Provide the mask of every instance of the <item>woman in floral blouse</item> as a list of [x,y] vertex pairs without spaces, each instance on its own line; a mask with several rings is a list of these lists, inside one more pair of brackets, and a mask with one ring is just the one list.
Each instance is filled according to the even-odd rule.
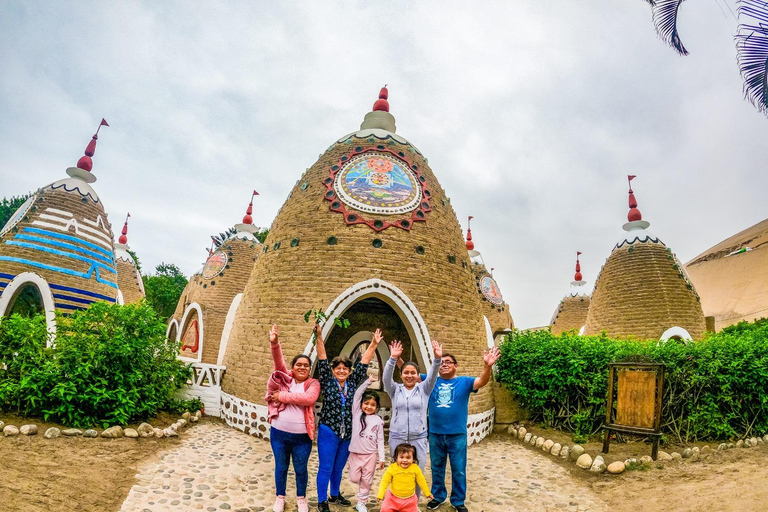
[[[316,337],[317,365],[323,403],[317,437],[319,464],[317,478],[318,512],[330,512],[329,502],[349,507],[352,503],[341,495],[340,486],[344,468],[347,462],[352,431],[352,413],[353,397],[357,388],[367,377],[367,368],[382,338],[381,332],[378,328],[373,335],[372,340],[358,363],[354,363],[347,357],[342,355],[335,357],[329,364],[323,339],[321,325],[317,324],[314,330]],[[327,495],[330,482],[330,497]]]

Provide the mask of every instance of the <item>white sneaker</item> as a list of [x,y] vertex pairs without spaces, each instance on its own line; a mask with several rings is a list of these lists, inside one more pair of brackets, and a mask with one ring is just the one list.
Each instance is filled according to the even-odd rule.
[[368,512],[366,505],[362,502],[358,501],[358,502],[355,509],[358,512]]
[[306,497],[297,497],[298,512],[309,512],[309,508]]
[[285,496],[277,496],[276,500],[272,508],[273,512],[284,512],[285,506]]

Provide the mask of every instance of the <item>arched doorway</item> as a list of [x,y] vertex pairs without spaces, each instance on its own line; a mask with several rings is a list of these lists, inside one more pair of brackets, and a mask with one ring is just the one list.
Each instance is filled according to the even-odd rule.
[[16,314],[29,318],[45,312],[42,294],[35,283],[27,282],[20,286],[16,292],[12,297],[5,312],[5,316],[10,316]]
[[9,316],[16,313],[26,316],[43,313],[45,317],[48,330],[51,335],[48,340],[49,347],[53,342],[56,330],[54,297],[48,284],[42,277],[32,272],[22,272],[13,278],[0,295],[0,317]]

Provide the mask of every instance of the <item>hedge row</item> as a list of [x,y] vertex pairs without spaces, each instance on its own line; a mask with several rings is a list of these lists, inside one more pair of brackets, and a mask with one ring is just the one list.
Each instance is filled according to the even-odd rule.
[[608,363],[640,357],[666,364],[666,376],[664,386],[662,428],[665,435],[677,442],[734,438],[768,432],[768,318],[752,323],[741,323],[688,345],[677,342],[659,343],[655,341],[643,342],[611,339],[605,336],[579,336],[574,332],[554,336],[548,331],[512,332],[502,344],[497,378],[515,393],[521,405],[531,413],[533,420],[572,432],[575,438],[582,438],[599,430],[605,420],[608,368]]

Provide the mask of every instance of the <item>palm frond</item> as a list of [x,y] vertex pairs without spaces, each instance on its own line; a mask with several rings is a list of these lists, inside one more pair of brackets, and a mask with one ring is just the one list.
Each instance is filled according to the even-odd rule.
[[679,8],[684,0],[655,0],[653,3],[653,23],[660,38],[675,49],[681,55],[688,55],[688,52],[680,39],[677,27],[677,23]]
[[768,115],[768,1],[762,0],[739,0],[738,13],[740,23],[736,36],[737,58],[744,85],[744,95],[759,111]]

